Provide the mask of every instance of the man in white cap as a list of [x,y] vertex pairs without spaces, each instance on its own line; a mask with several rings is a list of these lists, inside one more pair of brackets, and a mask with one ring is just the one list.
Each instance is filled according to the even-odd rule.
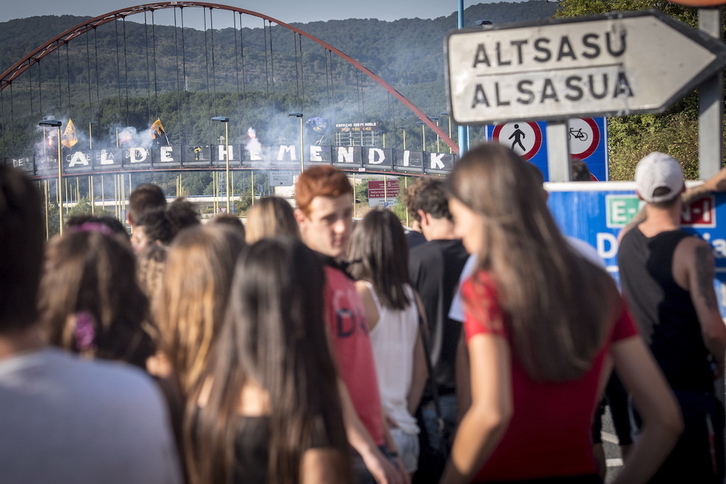
[[708,243],[681,230],[682,193],[686,190],[681,165],[668,155],[656,151],[642,159],[636,169],[635,180],[639,197],[646,202],[646,219],[627,233],[622,239],[619,250],[619,265],[622,288],[640,330],[676,396],[682,411],[685,429],[675,448],[651,482],[679,482],[722,483],[724,478],[724,409],[714,392],[714,379],[723,374],[726,345],[726,327],[721,319],[713,285],[714,273],[714,259]]

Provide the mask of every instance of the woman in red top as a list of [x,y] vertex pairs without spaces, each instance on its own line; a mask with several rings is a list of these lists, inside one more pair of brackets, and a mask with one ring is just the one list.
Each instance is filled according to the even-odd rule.
[[450,175],[450,209],[455,218],[456,230],[469,252],[477,254],[478,268],[462,289],[465,305],[465,329],[470,361],[472,403],[461,422],[442,482],[542,482],[601,483],[592,450],[590,428],[594,410],[613,362],[647,422],[616,482],[643,482],[654,472],[673,446],[682,425],[679,411],[660,371],[639,337],[615,285],[607,273],[574,252],[559,231],[547,208],[541,185],[532,175],[525,161],[501,144],[483,144],[462,157]]

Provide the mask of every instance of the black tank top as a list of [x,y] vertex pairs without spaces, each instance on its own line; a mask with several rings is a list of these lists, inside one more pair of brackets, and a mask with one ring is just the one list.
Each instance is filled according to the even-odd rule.
[[620,245],[618,259],[622,289],[642,334],[672,388],[702,392],[713,392],[713,374],[710,364],[710,355],[703,342],[699,321],[689,293],[678,285],[672,276],[673,254],[678,244],[689,235],[681,230],[663,232],[647,239],[637,226],[625,235]]

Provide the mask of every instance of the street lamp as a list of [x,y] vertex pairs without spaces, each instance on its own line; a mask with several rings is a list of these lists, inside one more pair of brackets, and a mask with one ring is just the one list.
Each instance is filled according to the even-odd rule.
[[[452,130],[451,117],[449,113],[447,112],[442,112],[438,115],[442,116],[446,116],[448,120],[448,135],[450,139],[452,135]],[[449,150],[451,154],[453,151],[450,145]]]
[[422,129],[422,151],[425,151],[426,149],[425,129],[425,123],[422,121],[420,120],[416,122],[421,125]]
[[[437,153],[440,152],[440,138],[437,132],[436,135],[436,145]],[[437,117],[433,116],[435,117],[430,117],[430,119],[436,121],[437,129],[439,126],[439,117]]]
[[63,216],[63,211],[62,184],[61,139],[61,121],[55,120],[43,120],[39,122],[39,126],[48,127],[53,127],[57,128],[57,138],[56,142],[57,148],[57,163],[58,169],[57,190],[57,194],[59,214],[59,232],[62,236],[64,223]]
[[221,116],[216,116],[211,118],[212,121],[216,121],[221,122],[225,124],[225,138],[226,148],[225,152],[226,170],[226,210],[229,215],[231,213],[230,206],[230,176],[229,135],[229,118]]
[[303,113],[295,112],[293,113],[289,113],[288,117],[295,117],[299,119],[299,125],[300,147],[300,173],[302,174],[304,170],[304,145],[303,122]]
[[406,150],[406,127],[404,126],[399,126],[395,129],[399,129],[403,130],[403,150]]

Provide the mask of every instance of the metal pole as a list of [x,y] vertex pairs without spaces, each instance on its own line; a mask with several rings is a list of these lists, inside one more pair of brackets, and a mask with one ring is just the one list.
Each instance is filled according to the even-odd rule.
[[384,175],[384,207],[387,207],[387,177],[388,176]]
[[252,170],[250,171],[251,177],[251,205],[254,205],[255,203],[255,199],[254,180],[254,171]]
[[[699,175],[702,180],[706,180],[717,174],[723,163],[723,128],[722,124],[723,114],[723,74],[721,71],[703,82],[699,88]],[[707,34],[720,40],[722,23],[722,7],[712,7],[710,8],[699,8],[699,29]]]
[[49,181],[44,179],[43,184],[44,191],[45,209],[45,224],[46,240],[50,239],[49,228],[48,206],[49,192]]
[[299,118],[300,141],[300,155],[301,173],[303,173],[304,169],[304,161],[305,157],[304,148],[304,138],[303,123],[303,119],[302,114]]
[[404,127],[403,132],[403,146],[404,152],[406,149],[406,130]]
[[231,213],[230,206],[230,158],[229,131],[229,122],[225,122],[225,133],[226,151],[225,153],[226,165],[226,212],[227,214]]
[[94,183],[93,185],[94,179],[92,175],[91,174],[88,178],[89,190],[88,189],[89,196],[91,203],[91,211],[92,215],[95,215],[95,202]]
[[568,138],[568,120],[562,121],[551,121],[547,123],[546,132],[548,143],[547,151],[548,159],[549,181],[554,182],[566,182],[571,180],[571,167]]
[[[468,131],[467,127],[463,126],[458,126],[459,155],[460,157],[464,155],[468,149],[469,144],[468,135]],[[464,0],[458,0],[458,17],[457,27],[460,29],[464,28]]]
[[57,193],[59,204],[59,232],[61,236],[63,233],[64,218],[63,217],[63,200],[62,187],[63,183],[62,174],[62,159],[61,161],[62,154],[60,140],[61,142],[61,128],[59,124],[57,127],[57,138],[56,142],[57,146],[58,170],[58,193]]

